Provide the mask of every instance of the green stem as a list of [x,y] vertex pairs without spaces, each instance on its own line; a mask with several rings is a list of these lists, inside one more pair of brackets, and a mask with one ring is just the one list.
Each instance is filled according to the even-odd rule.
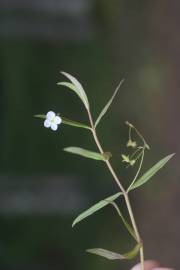
[[142,155],[141,158],[140,164],[137,172],[133,180],[127,190],[127,194],[128,193],[136,180],[139,174],[142,167],[143,162],[144,158],[144,147],[141,154]]
[[127,121],[126,120],[126,124],[130,127],[131,130],[133,128],[137,134],[141,139],[142,140],[145,147],[149,150],[150,148],[145,139],[142,135],[137,128]]
[[[136,223],[131,205],[128,195],[128,194],[121,183],[120,179],[119,179],[114,170],[109,160],[106,160],[105,162],[115,181],[123,194],[126,204],[129,214],[132,225],[136,236],[137,241],[141,244],[140,250],[140,254],[141,270],[144,270],[144,256],[143,245]],[[92,133],[96,144],[101,154],[105,153],[104,152],[102,147],[97,136],[96,130],[94,125],[90,111],[88,111],[89,120],[92,128]]]

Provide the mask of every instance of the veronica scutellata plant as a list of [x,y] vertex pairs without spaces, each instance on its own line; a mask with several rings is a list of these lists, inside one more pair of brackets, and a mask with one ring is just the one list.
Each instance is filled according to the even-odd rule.
[[[89,124],[80,123],[66,118],[51,111],[46,114],[40,114],[35,116],[44,120],[44,126],[53,130],[56,131],[59,125],[63,124],[86,129],[92,134],[95,143],[97,147],[97,152],[92,151],[78,147],[73,146],[64,148],[64,151],[74,154],[104,162],[105,166],[107,166],[111,174],[114,181],[116,182],[119,192],[111,196],[100,201],[79,215],[77,217],[73,222],[72,226],[74,227],[75,225],[101,209],[108,205],[112,205],[117,212],[127,230],[134,240],[134,248],[128,252],[124,253],[114,252],[101,248],[88,249],[87,252],[104,257],[110,260],[129,260],[135,258],[139,253],[140,257],[141,269],[144,270],[144,252],[143,243],[136,222],[129,197],[129,193],[143,185],[149,180],[172,158],[174,154],[170,154],[162,159],[154,165],[147,171],[140,176],[144,158],[145,152],[150,149],[150,148],[143,136],[135,126],[128,122],[125,122],[128,128],[128,136],[127,147],[128,153],[122,154],[122,161],[126,167],[133,166],[137,166],[137,170],[133,179],[129,183],[127,187],[123,186],[119,177],[113,168],[111,163],[112,153],[104,151],[98,136],[96,130],[100,122],[108,110],[120,88],[124,80],[120,82],[112,96],[100,113],[95,122],[92,117],[90,106],[87,96],[82,86],[78,80],[68,73],[62,72],[62,74],[69,80],[67,81],[58,83],[58,85],[67,87],[78,95],[85,107],[89,120]],[[128,220],[124,217],[116,200],[120,196],[124,198],[126,205],[128,216]],[[137,143],[137,138],[140,143]]]

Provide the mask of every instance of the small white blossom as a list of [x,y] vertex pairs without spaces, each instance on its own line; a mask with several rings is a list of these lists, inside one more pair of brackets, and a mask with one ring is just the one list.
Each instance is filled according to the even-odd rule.
[[50,128],[55,131],[57,130],[58,126],[62,121],[63,120],[52,111],[50,111],[46,114],[46,118],[44,122],[44,127],[49,128]]

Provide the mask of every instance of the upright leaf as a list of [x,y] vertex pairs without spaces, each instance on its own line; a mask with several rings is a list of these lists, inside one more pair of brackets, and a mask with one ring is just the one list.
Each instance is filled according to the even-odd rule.
[[174,153],[172,154],[167,156],[161,160],[157,163],[150,169],[144,174],[131,186],[130,190],[131,190],[135,189],[144,184],[150,179],[151,179],[153,175],[155,175],[169,160],[175,155]]
[[108,152],[106,152],[103,154],[91,151],[81,148],[77,147],[68,147],[63,149],[64,151],[69,152],[73,154],[75,154],[88,158],[92,159],[105,161],[109,159],[110,157],[110,153]]
[[121,86],[124,81],[124,79],[122,80],[121,81],[117,87],[114,93],[110,99],[101,112],[98,117],[95,123],[95,126],[96,128],[102,118],[105,114],[109,108],[115,97]]
[[86,94],[82,86],[78,80],[76,78],[69,74],[65,72],[60,72],[71,81],[71,83],[67,82],[60,82],[56,84],[61,85],[62,85],[67,87],[75,92],[79,97],[82,101],[88,111],[89,111],[89,102]]
[[105,249],[99,248],[88,249],[87,252],[92,254],[100,256],[110,260],[130,260],[137,256],[137,255],[139,252],[141,245],[139,244],[137,244],[131,251],[124,254],[121,254],[110,251]]
[[113,201],[117,199],[121,194],[122,196],[122,193],[120,192],[118,193],[117,193],[109,197],[104,200],[102,200],[97,203],[79,215],[77,217],[73,222],[72,226],[73,228],[76,224],[85,219],[89,216],[93,214],[109,204]]

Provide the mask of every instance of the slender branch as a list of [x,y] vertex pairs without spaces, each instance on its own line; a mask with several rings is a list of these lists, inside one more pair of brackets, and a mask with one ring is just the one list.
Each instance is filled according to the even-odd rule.
[[127,190],[127,194],[128,193],[136,180],[139,174],[142,167],[143,162],[144,158],[144,147],[141,154],[141,159],[139,167],[135,176],[128,188]]
[[[97,136],[96,132],[92,118],[91,114],[88,110],[88,114],[90,122],[92,129],[92,133],[97,146],[101,154],[105,153],[104,152]],[[113,177],[123,194],[126,193],[126,192],[118,178],[111,165],[109,161],[108,160],[104,161],[106,162],[106,164],[108,167]]]
[[[127,207],[132,225],[138,242],[141,243],[140,252],[140,258],[141,266],[141,270],[144,270],[144,259],[143,244],[139,234],[138,230],[134,216],[130,201],[128,195],[128,194],[121,183],[112,166],[109,160],[106,160],[105,162],[115,181],[123,194]],[[89,120],[92,128],[92,130],[91,130],[96,144],[101,154],[105,153],[104,152],[102,147],[99,141],[94,124],[90,111],[88,111]]]
[[[126,120],[126,124],[130,127],[130,131],[132,128],[133,128],[139,137],[140,137],[144,144],[147,149],[149,150],[150,148],[142,134],[141,134],[137,128],[127,121]],[[130,136],[131,134],[129,130],[129,132]]]

